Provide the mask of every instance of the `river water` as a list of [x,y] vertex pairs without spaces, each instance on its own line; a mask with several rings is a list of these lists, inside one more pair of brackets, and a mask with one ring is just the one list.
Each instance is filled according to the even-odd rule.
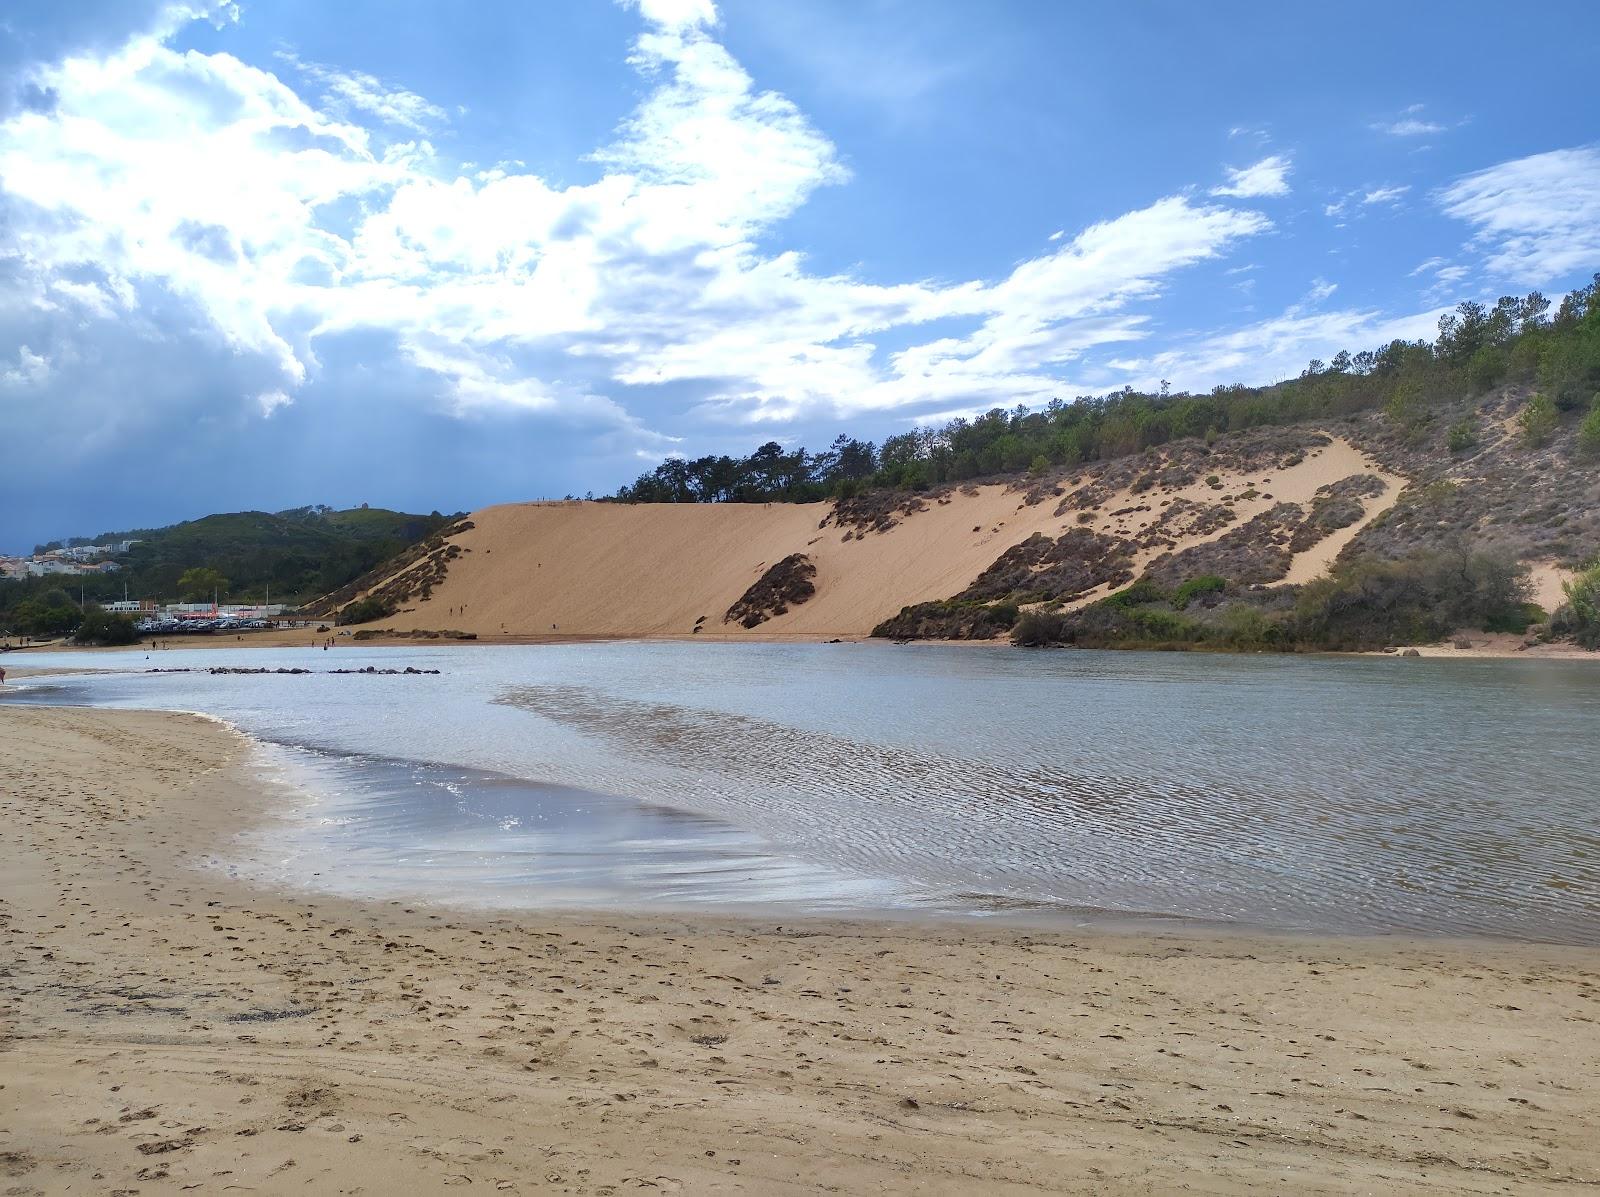
[[[241,838],[222,866],[274,882],[358,894],[502,907],[779,909],[802,913],[932,912],[977,917],[1180,919],[1322,933],[1461,934],[1600,944],[1600,669],[1589,663],[1059,652],[941,646],[622,643],[515,647],[176,650],[99,656],[11,656],[26,666],[115,667],[129,672],[24,679],[9,700],[206,711],[261,740],[263,765],[295,795],[278,817]],[[312,668],[298,676],[131,672],[226,665]],[[438,676],[333,675],[327,669],[364,667],[440,669]]]

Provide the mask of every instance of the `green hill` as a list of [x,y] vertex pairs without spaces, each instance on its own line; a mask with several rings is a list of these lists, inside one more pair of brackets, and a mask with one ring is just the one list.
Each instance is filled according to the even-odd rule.
[[236,601],[264,600],[270,587],[272,601],[294,604],[337,588],[448,524],[451,518],[437,512],[421,515],[366,507],[342,511],[314,505],[273,513],[254,511],[212,515],[163,528],[104,533],[85,544],[138,539],[129,554],[118,560],[124,571],[108,577],[52,577],[0,584],[0,613],[44,589],[66,589],[76,598],[81,587],[90,600],[121,598],[125,587],[129,598],[177,599],[178,579],[193,567],[215,569],[228,580],[226,598]]

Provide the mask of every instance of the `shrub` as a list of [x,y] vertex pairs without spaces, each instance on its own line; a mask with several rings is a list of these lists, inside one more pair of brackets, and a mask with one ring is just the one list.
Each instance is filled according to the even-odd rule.
[[1447,435],[1447,446],[1450,453],[1457,454],[1467,452],[1478,445],[1479,439],[1476,426],[1469,416],[1463,419],[1451,427]]
[[1600,457],[1600,394],[1596,394],[1592,402],[1591,409],[1579,427],[1577,443],[1580,454],[1589,458]]
[[1189,579],[1177,587],[1172,596],[1172,605],[1179,610],[1185,609],[1194,598],[1207,594],[1223,592],[1227,586],[1227,580],[1215,574],[1208,574]]
[[111,646],[135,644],[140,639],[134,622],[129,616],[108,614],[102,607],[90,605],[85,611],[74,635],[74,640],[80,644],[95,644]]
[[1542,394],[1535,394],[1529,400],[1519,417],[1519,424],[1526,445],[1531,448],[1542,448],[1554,433],[1558,425],[1558,412],[1550,399]]
[[1597,561],[1564,585],[1567,603],[1551,622],[1555,630],[1572,635],[1579,643],[1588,648],[1600,647],[1600,561]]
[[349,604],[339,612],[336,622],[341,625],[365,623],[388,617],[392,612],[388,604],[377,598],[369,596]]
[[1028,611],[1019,617],[1011,631],[1011,640],[1014,645],[1026,647],[1043,647],[1071,642],[1067,616],[1060,612]]
[[1167,594],[1154,583],[1146,579],[1141,579],[1133,584],[1104,598],[1101,603],[1107,606],[1126,609],[1165,600]]
[[1511,556],[1497,552],[1471,552],[1459,547],[1451,551],[1422,554],[1395,562],[1365,559],[1339,564],[1331,576],[1306,585],[1298,598],[1291,629],[1294,639],[1305,644],[1331,648],[1369,648],[1405,640],[1434,641],[1463,626],[1485,626],[1513,621],[1522,614],[1529,597],[1525,571]]
[[1487,632],[1496,632],[1525,633],[1530,626],[1542,623],[1546,618],[1546,612],[1537,603],[1526,602],[1518,606],[1510,607],[1501,612],[1492,613],[1485,619],[1483,630]]

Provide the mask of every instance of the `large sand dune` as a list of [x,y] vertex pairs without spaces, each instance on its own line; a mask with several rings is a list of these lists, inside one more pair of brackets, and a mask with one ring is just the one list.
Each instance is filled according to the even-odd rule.
[[[997,484],[971,487],[934,498],[883,532],[839,527],[831,504],[630,505],[584,502],[511,504],[474,513],[472,529],[451,538],[463,550],[428,597],[414,596],[383,627],[396,630],[461,629],[484,638],[546,636],[747,636],[813,638],[862,636],[906,605],[951,597],[962,590],[1005,551],[1036,533],[1053,536],[1086,527],[1134,542],[1136,570],[1163,553],[1215,539],[1280,502],[1310,504],[1319,487],[1358,474],[1378,475],[1388,487],[1366,502],[1362,520],[1295,556],[1287,581],[1306,581],[1323,571],[1357,530],[1395,500],[1404,483],[1337,438],[1288,468],[1224,471],[1183,485],[1135,495],[1127,487],[1112,491],[1089,511],[1059,510],[1056,496],[1030,504],[1022,490]],[[723,619],[730,606],[773,564],[799,552],[815,564],[815,597],[749,630]],[[1176,549],[1138,543],[1165,507],[1180,500],[1211,507],[1226,502],[1235,522],[1203,534],[1176,537]],[[1068,492],[1095,479],[1088,472],[1063,487]]]

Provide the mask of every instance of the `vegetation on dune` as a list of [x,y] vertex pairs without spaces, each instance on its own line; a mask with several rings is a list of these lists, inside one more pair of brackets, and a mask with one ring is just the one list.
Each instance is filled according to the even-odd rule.
[[[986,477],[1047,473],[1052,469],[1118,458],[1189,437],[1213,443],[1220,435],[1263,426],[1334,420],[1362,412],[1381,411],[1407,436],[1428,436],[1436,411],[1464,396],[1481,395],[1501,385],[1537,386],[1540,397],[1525,410],[1523,433],[1543,445],[1567,413],[1585,409],[1600,386],[1600,281],[1567,295],[1555,310],[1542,294],[1501,298],[1493,307],[1466,301],[1442,319],[1435,341],[1396,341],[1377,349],[1312,361],[1298,378],[1267,387],[1221,386],[1206,394],[1124,391],[1051,402],[1043,411],[1004,408],[887,438],[879,445],[841,435],[824,453],[767,443],[745,458],[718,456],[668,460],[611,496],[622,502],[756,502],[848,499],[873,489],[917,490]],[[1467,452],[1477,441],[1476,427],[1457,425],[1448,435],[1451,452]]]
[[1553,618],[1552,627],[1558,633],[1572,636],[1578,643],[1588,648],[1600,648],[1600,559],[1564,585],[1566,604]]
[[1459,547],[1396,561],[1363,559],[1339,563],[1328,577],[1303,587],[1240,587],[1215,576],[1199,577],[1168,590],[1147,579],[1076,611],[1040,610],[1023,613],[1012,630],[1013,644],[1034,647],[1052,645],[1305,651],[1375,649],[1399,643],[1436,641],[1465,626],[1491,631],[1522,631],[1544,614],[1530,603],[1525,569],[1507,554]]
[[805,603],[815,594],[816,566],[806,554],[790,554],[767,569],[724,614],[723,623],[736,622],[747,629],[755,627],[771,618],[786,614],[791,607]]
[[351,602],[338,612],[336,622],[340,625],[347,625],[367,623],[386,618],[393,613],[388,604],[376,597],[368,597]]

